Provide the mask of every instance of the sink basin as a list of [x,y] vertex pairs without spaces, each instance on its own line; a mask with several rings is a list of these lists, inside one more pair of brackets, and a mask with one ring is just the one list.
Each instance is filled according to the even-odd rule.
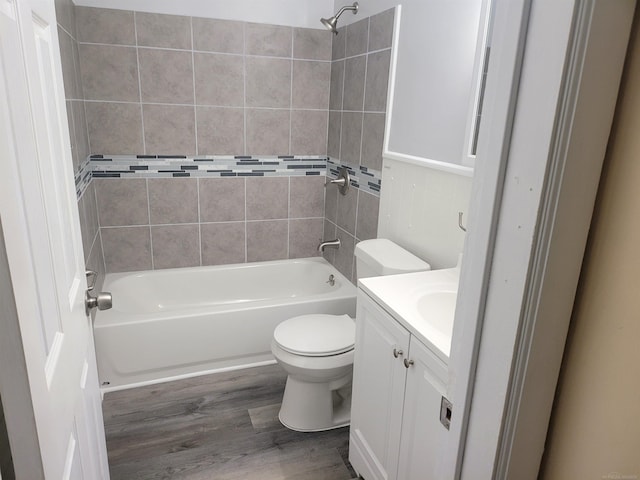
[[457,291],[428,291],[419,297],[415,305],[419,315],[442,334],[447,336],[451,335],[453,318],[454,318],[457,294]]

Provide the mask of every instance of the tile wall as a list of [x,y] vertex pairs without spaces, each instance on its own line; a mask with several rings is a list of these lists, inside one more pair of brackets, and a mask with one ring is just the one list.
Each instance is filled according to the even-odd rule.
[[77,34],[91,153],[103,154],[258,155],[326,155],[331,59],[331,32],[321,30],[87,7],[76,7]]
[[97,206],[94,188],[91,182],[91,172],[87,158],[90,151],[85,110],[84,91],[81,75],[76,23],[76,7],[71,0],[56,0],[55,4],[66,102],[73,165],[76,178],[76,184],[82,239],[87,269],[98,271],[97,288],[101,287],[104,276],[104,261],[97,214]]
[[[329,124],[327,153],[331,161],[347,166],[356,177],[359,188],[350,188],[346,196],[341,195],[333,184],[326,188],[324,239],[340,238],[342,245],[338,250],[325,250],[325,257],[345,275],[355,282],[357,274],[353,252],[358,241],[377,237],[380,184],[389,72],[394,23],[394,8],[339,29],[339,34],[334,36],[332,46]],[[328,176],[336,176],[335,169],[328,169]],[[367,184],[373,184],[373,188],[362,188]]]
[[[393,9],[341,29],[338,37],[321,30],[74,6],[70,0],[57,0],[61,46],[83,235],[89,265],[110,272],[313,256],[320,239],[342,238],[341,250],[327,250],[326,257],[349,278],[355,279],[354,246],[358,240],[376,237],[382,144],[393,16]],[[205,178],[187,170],[157,176],[196,177],[163,179],[152,176],[99,173],[119,166],[98,167],[85,159],[87,153],[112,157],[125,154],[136,160],[126,170],[153,168],[140,164],[145,158],[224,156],[283,161],[278,156],[327,158],[327,169],[320,172],[260,173],[217,173],[213,176],[266,175],[262,178]],[[324,175],[336,177],[338,164],[346,165],[354,176],[348,196],[341,197],[334,186],[324,187]],[[93,168],[95,176],[129,178],[85,180]],[[303,179],[304,173],[321,175]],[[259,203],[250,200],[260,194]]]
[[273,177],[94,179],[107,272],[114,272],[239,263],[257,261],[317,256],[317,245],[322,239],[324,219],[324,176],[280,176]]

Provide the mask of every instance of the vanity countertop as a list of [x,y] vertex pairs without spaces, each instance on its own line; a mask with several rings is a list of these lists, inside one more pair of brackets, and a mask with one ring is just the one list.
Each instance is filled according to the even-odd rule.
[[361,279],[357,285],[395,319],[413,334],[444,362],[448,363],[449,358],[458,285],[459,268],[436,270]]

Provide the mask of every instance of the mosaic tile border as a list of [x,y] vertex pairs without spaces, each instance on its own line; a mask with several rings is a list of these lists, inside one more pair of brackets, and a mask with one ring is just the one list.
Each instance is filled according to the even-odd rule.
[[80,165],[74,176],[77,199],[79,201],[90,184],[92,179],[92,165],[88,156]]
[[76,198],[80,199],[93,178],[145,178],[224,177],[289,176],[326,176],[330,178],[338,178],[338,167],[344,166],[350,170],[352,186],[376,196],[380,196],[381,180],[381,172],[360,166],[356,168],[327,157],[321,156],[220,156],[204,155],[200,156],[158,155],[89,155],[75,174]]
[[371,194],[379,198],[382,183],[381,180],[381,172],[362,166],[354,167],[350,165],[338,162],[334,159],[330,158],[327,161],[327,167],[326,176],[330,178],[338,178],[338,168],[342,166],[346,167],[349,171],[351,182],[350,181],[351,186]]

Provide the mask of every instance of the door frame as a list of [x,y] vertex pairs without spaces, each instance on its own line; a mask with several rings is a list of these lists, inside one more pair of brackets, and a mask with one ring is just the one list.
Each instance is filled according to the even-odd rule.
[[453,415],[466,421],[453,422],[449,446],[446,450],[447,478],[492,478],[535,479],[539,471],[569,323],[627,48],[636,0],[575,0],[495,0],[494,5],[494,29],[491,54],[484,111],[492,121],[481,124],[478,158],[484,165],[476,164],[470,219],[457,308],[451,364]]

